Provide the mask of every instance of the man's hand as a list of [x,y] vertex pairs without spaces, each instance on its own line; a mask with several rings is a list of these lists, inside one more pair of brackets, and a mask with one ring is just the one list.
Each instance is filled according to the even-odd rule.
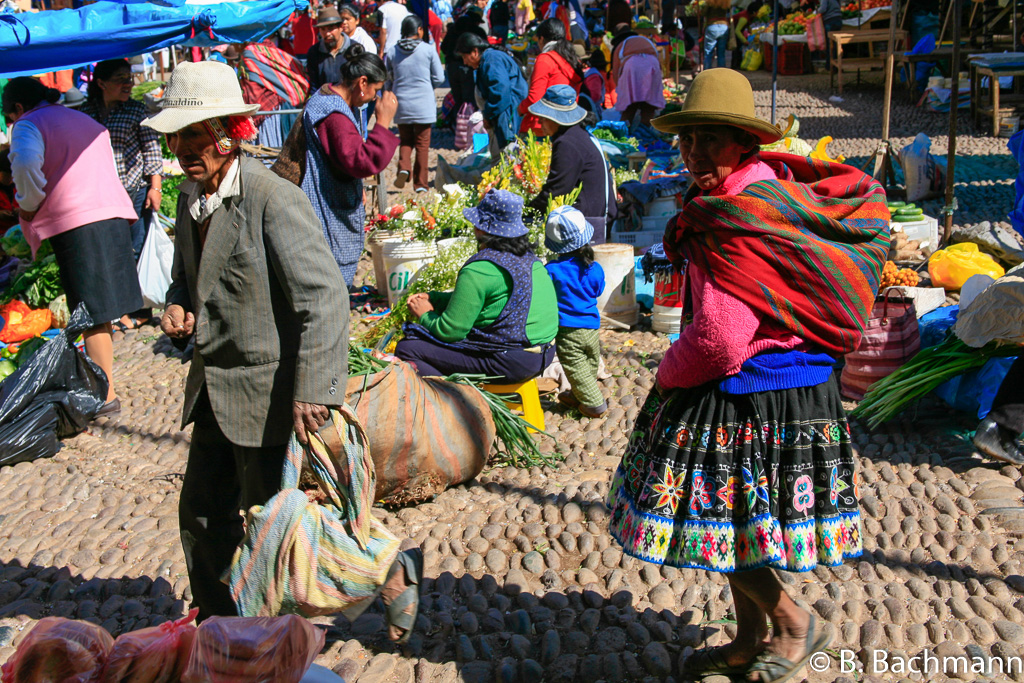
[[18,212],[21,220],[26,221],[30,221],[37,215],[38,209],[34,211],[28,211],[23,209],[19,209]]
[[329,416],[329,410],[325,405],[313,404],[294,400],[293,409],[293,415],[294,429],[299,442],[305,446],[308,442],[307,432],[315,432],[326,422]]
[[190,312],[186,313],[182,306],[175,304],[170,304],[165,310],[161,318],[160,324],[163,332],[169,337],[177,339],[183,339],[192,335],[195,323],[195,316]]
[[144,209],[158,210],[161,204],[162,192],[159,187],[151,187],[147,192],[146,199],[144,205]]
[[407,305],[410,312],[415,318],[419,318],[428,311],[435,310],[429,300],[429,295],[425,293],[418,293],[410,296]]
[[387,91],[381,94],[378,100],[374,111],[377,125],[381,125],[385,128],[390,128],[392,124],[398,105],[397,99],[393,92]]

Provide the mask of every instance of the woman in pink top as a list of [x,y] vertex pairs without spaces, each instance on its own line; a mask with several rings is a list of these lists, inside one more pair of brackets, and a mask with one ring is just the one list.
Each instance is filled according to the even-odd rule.
[[95,325],[84,333],[86,352],[106,374],[110,381],[106,403],[98,415],[111,415],[121,411],[112,380],[113,353],[110,321],[143,307],[143,300],[133,257],[129,225],[137,217],[130,199],[119,178],[107,129],[83,113],[56,104],[60,93],[26,76],[10,80],[3,92],[1,112],[13,121],[10,158],[20,208],[19,214],[24,234],[35,254],[42,240],[49,239],[55,255],[70,311],[84,303]]
[[830,641],[832,631],[788,597],[774,571],[808,572],[820,565],[835,566],[862,553],[854,458],[847,422],[832,369],[835,359],[857,347],[888,250],[888,227],[884,191],[857,169],[790,155],[759,152],[759,145],[778,141],[782,132],[755,117],[751,85],[740,72],[715,68],[695,77],[681,112],[654,119],[656,129],[679,134],[681,154],[693,181],[680,214],[667,225],[665,255],[686,274],[687,310],[693,315],[658,367],[657,384],[642,409],[610,491],[611,532],[628,553],[649,562],[727,573],[738,625],[733,643],[697,651],[684,662],[683,678],[698,680],[711,674],[744,675],[755,681],[787,680]]
[[649,124],[655,113],[666,106],[663,91],[661,64],[656,45],[647,37],[633,33],[627,28],[612,41],[612,76],[615,82],[616,100],[615,109],[620,112],[623,121],[630,122],[639,114],[641,124]]

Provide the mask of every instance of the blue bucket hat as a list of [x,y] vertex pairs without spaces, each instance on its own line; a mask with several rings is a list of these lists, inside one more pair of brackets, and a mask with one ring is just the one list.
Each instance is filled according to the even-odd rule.
[[570,126],[580,123],[586,117],[587,111],[577,104],[578,95],[575,89],[568,85],[560,84],[548,88],[542,99],[530,106],[527,111],[536,116],[552,120],[564,126]]
[[524,202],[520,196],[505,190],[493,190],[484,195],[478,206],[463,209],[464,217],[477,228],[486,233],[497,236],[511,238],[520,237],[528,234],[528,229],[523,222],[522,218]]
[[566,254],[577,250],[589,243],[593,236],[595,230],[579,210],[571,206],[563,206],[553,210],[547,217],[545,229],[545,246],[552,252],[558,254]]

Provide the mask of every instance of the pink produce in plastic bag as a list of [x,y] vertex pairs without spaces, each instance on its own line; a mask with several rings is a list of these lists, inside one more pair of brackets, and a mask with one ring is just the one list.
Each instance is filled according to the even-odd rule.
[[198,614],[198,609],[193,609],[183,618],[121,635],[116,640],[99,679],[100,683],[178,683],[188,662],[197,627],[192,623]]
[[324,644],[326,635],[304,618],[294,615],[275,617],[212,617],[203,622],[197,630],[188,666],[182,678],[185,683],[299,683]]
[[21,642],[12,656],[0,669],[0,682],[5,683],[88,683],[96,680],[114,643],[113,637],[101,627],[88,622],[71,620],[58,617],[48,617],[41,620]]

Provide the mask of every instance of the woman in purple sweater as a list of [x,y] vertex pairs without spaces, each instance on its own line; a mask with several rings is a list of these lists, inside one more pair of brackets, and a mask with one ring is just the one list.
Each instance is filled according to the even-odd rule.
[[[328,244],[348,286],[352,286],[357,264],[363,249],[364,230],[363,179],[381,172],[391,162],[400,140],[390,130],[398,105],[394,93],[386,92],[378,96],[386,79],[385,67],[378,56],[364,51],[361,45],[355,44],[345,52],[346,63],[341,67],[342,82],[335,84],[326,84],[310,98],[302,115],[307,148],[306,169],[301,186],[320,218]],[[375,100],[376,125],[368,132],[364,130],[358,112],[359,107]]]

